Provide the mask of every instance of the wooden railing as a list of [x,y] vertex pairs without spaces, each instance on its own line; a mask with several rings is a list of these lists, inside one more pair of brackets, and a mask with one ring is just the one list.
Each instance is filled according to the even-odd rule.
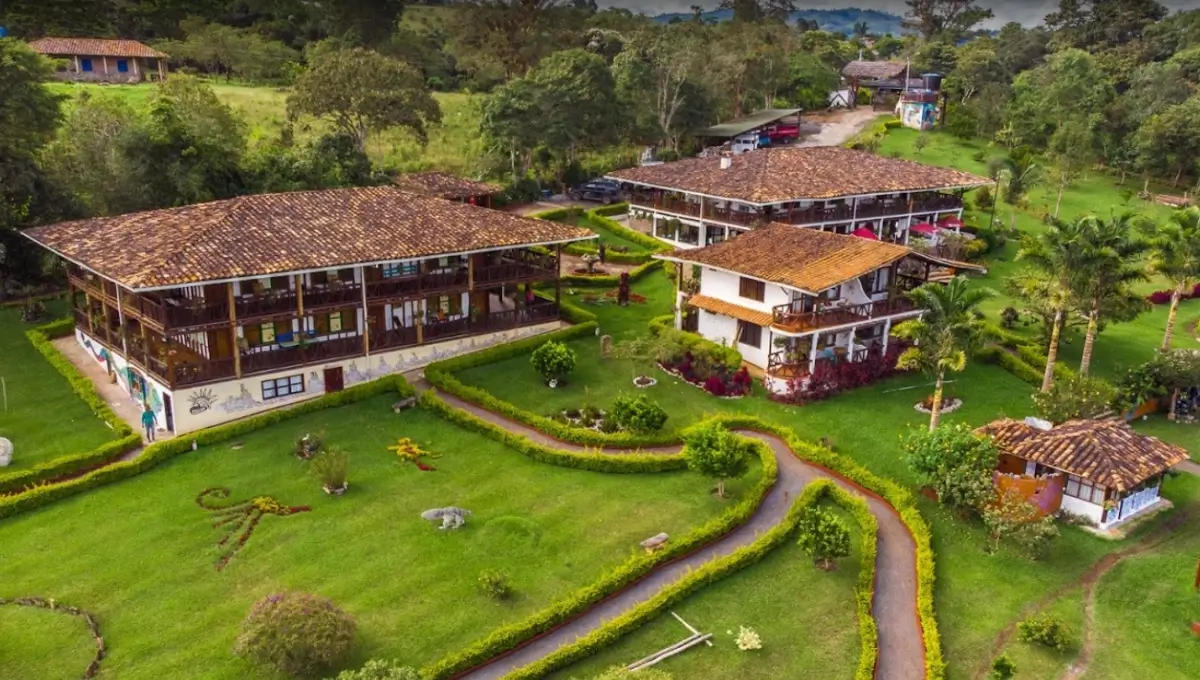
[[874,318],[911,311],[916,307],[904,296],[894,294],[886,300],[846,306],[831,307],[810,311],[802,311],[799,301],[773,307],[773,325],[792,332],[850,324]]
[[350,304],[361,305],[362,295],[362,285],[357,283],[340,283],[335,285],[319,286],[306,286],[303,290],[303,302],[306,309]]
[[768,358],[768,371],[772,376],[780,378],[795,378],[810,375],[810,368],[826,365],[832,366],[846,361],[855,362],[861,362],[866,360],[870,351],[869,347],[854,350],[847,360],[846,351],[838,349],[834,354],[827,356],[819,356],[815,362],[811,362],[809,353],[780,350],[771,353]]
[[373,331],[370,336],[370,349],[372,353],[387,350],[417,345],[417,335],[415,327],[399,327],[388,330]]
[[280,290],[273,292],[235,298],[235,308],[238,319],[245,319],[257,317],[298,311],[298,300],[294,290]]
[[225,322],[229,322],[229,310],[227,301],[214,302],[201,299],[173,298],[165,298],[162,307],[167,328],[179,328]]
[[[755,210],[732,210],[728,206],[720,207],[710,202],[706,202],[703,209],[703,219],[741,226],[756,226],[772,221],[800,225],[846,221],[913,214],[955,211],[963,208],[963,199],[953,196],[939,196],[911,200],[897,199],[860,204],[857,209],[852,205],[784,209],[776,208],[768,214]],[[629,198],[632,206],[650,210],[656,210],[698,217],[702,214],[699,204],[672,197],[641,193],[635,193]]]
[[444,292],[460,288],[465,289],[469,282],[466,268],[454,272],[430,273],[385,279],[367,284],[367,299],[392,299]]
[[172,374],[170,382],[174,387],[179,387],[203,383],[220,381],[235,377],[235,364],[233,358],[227,358],[194,363],[177,364],[172,367]]

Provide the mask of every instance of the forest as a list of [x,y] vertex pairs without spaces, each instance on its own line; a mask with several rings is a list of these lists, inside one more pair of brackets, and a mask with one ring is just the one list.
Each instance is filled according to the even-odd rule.
[[[319,4],[296,0],[9,0],[0,12],[10,37],[0,41],[0,232],[0,298],[54,274],[17,233],[24,228],[75,217],[115,214],[260,192],[382,183],[399,170],[443,169],[502,182],[511,201],[548,186],[561,187],[634,162],[641,148],[653,145],[666,160],[695,150],[692,131],[769,105],[823,110],[844,66],[855,58],[909,60],[912,72],[946,74],[946,132],[965,139],[981,139],[1004,150],[1018,174],[1036,164],[1048,183],[1063,189],[1094,168],[1115,174],[1135,191],[1158,181],[1182,193],[1200,178],[1200,10],[1171,13],[1155,0],[1065,0],[1037,26],[1005,25],[997,31],[982,30],[992,10],[963,0],[907,0],[902,34],[882,34],[866,20],[843,32],[823,31],[815,20],[796,19],[792,0],[731,0],[665,21],[584,0],[472,0],[420,3],[354,0]],[[172,76],[160,85],[83,88],[49,84],[55,67],[23,44],[42,36],[129,38],[169,53]],[[234,90],[273,104],[268,114],[230,103]],[[422,151],[432,139],[439,145],[436,157]]]

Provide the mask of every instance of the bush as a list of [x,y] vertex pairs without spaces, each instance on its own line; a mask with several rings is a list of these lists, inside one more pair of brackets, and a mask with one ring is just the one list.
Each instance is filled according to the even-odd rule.
[[255,604],[243,624],[243,629],[236,642],[234,653],[253,662],[293,676],[312,677],[343,660],[351,650],[355,639],[356,625],[352,617],[340,609],[328,599],[306,593],[284,592],[265,597]]
[[482,593],[490,599],[499,600],[507,599],[511,594],[511,588],[506,577],[503,573],[493,570],[489,570],[481,573],[478,579],[478,585]]
[[1001,322],[1001,327],[1007,330],[1013,329],[1020,320],[1020,314],[1018,310],[1010,306],[1003,309],[1000,316]]
[[932,432],[922,429],[913,432],[904,442],[907,466],[917,475],[919,485],[933,489],[937,493],[939,503],[963,511],[979,509],[993,496],[993,475],[999,455],[997,447],[990,438],[976,434],[965,424],[955,423],[940,427]]
[[1055,381],[1048,392],[1036,392],[1032,396],[1037,413],[1042,418],[1056,424],[1079,418],[1088,419],[1094,418],[1108,411],[1116,396],[1116,391],[1110,383],[1098,377],[1074,375],[1068,378]]
[[724,480],[741,477],[748,471],[748,459],[745,445],[738,436],[728,430],[718,422],[708,421],[693,426],[684,432],[684,455],[690,470],[717,480],[717,497],[725,497]]
[[814,562],[823,569],[829,570],[836,566],[835,560],[850,555],[850,533],[833,514],[815,506],[806,511],[800,519],[798,545],[813,558]]
[[661,430],[668,418],[666,411],[656,402],[652,401],[645,395],[640,395],[635,398],[621,396],[616,399],[613,410],[613,418],[618,426],[637,432],[644,432]]
[[552,381],[561,382],[573,371],[577,362],[577,354],[562,342],[552,340],[546,342],[531,354],[531,363],[534,368],[548,383]]
[[991,186],[984,186],[979,188],[974,192],[973,201],[975,208],[980,211],[989,211],[993,208],[995,200]]
[[1011,680],[1014,676],[1017,670],[1016,666],[1004,653],[995,658],[991,665],[989,675],[989,680]]
[[991,549],[996,551],[1003,540],[1011,540],[1027,556],[1032,559],[1037,559],[1045,555],[1053,538],[1058,537],[1058,530],[1052,516],[1041,516],[1036,507],[1017,490],[1009,488],[1001,494],[997,494],[994,499],[983,511],[984,524],[993,542]]
[[400,666],[397,661],[387,661],[379,659],[369,660],[361,669],[344,671],[337,676],[335,680],[421,680],[418,671],[412,667]]
[[1018,639],[1024,642],[1040,644],[1062,652],[1066,650],[1070,644],[1070,631],[1062,620],[1051,614],[1039,614],[1018,623]]
[[309,470],[320,479],[324,488],[331,491],[345,488],[348,483],[348,454],[341,450],[326,450],[319,453],[309,460]]

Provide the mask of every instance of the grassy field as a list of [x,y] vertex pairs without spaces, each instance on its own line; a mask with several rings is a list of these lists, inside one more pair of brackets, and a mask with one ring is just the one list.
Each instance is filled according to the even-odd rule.
[[[592,473],[538,464],[498,444],[417,410],[395,417],[388,408],[392,398],[383,396],[355,405],[308,415],[252,434],[241,440],[191,452],[139,477],[0,522],[5,568],[0,597],[41,595],[84,608],[98,615],[110,652],[104,675],[126,679],[177,677],[231,678],[262,677],[229,654],[241,622],[254,600],[282,589],[306,590],[329,597],[356,617],[360,633],[356,664],[372,657],[395,658],[416,666],[429,662],[480,638],[499,625],[519,619],[586,584],[636,550],[640,540],[661,531],[679,535],[722,512],[726,505],[708,493],[709,481],[693,474],[624,475]],[[230,502],[268,494],[286,505],[310,505],[313,511],[286,517],[265,516],[250,540],[222,572],[214,569],[223,532],[194,500],[202,490],[223,485],[231,490]],[[41,633],[56,622],[25,627],[7,606],[0,613],[8,653],[0,656],[0,677],[69,677],[58,672],[68,661],[45,654]],[[351,453],[351,491],[342,498],[327,498],[290,452],[297,437],[324,429],[327,441]],[[399,462],[385,447],[404,435],[443,457],[430,461],[438,470],[426,473]],[[465,530],[442,532],[418,516],[423,510],[452,504],[474,512]],[[500,605],[477,593],[476,579],[485,568],[506,572],[517,596]],[[735,496],[759,475],[757,468],[735,489]]]
[[[24,334],[31,326],[20,321],[20,307],[0,308],[0,376],[4,381],[7,398],[7,410],[0,410],[0,436],[10,439],[14,443],[15,454],[9,467],[0,469],[0,480],[6,473],[29,468],[68,455],[82,453],[96,447],[112,437],[113,433],[73,392],[65,378],[54,369],[28,341]],[[67,312],[65,301],[47,301],[47,319],[57,318]],[[0,409],[5,408],[0,397]]]
[[[824,572],[814,567],[805,553],[791,540],[760,562],[712,585],[671,610],[703,633],[713,633],[713,647],[699,646],[654,666],[681,678],[737,678],[747,680],[777,680],[785,668],[789,678],[852,679],[860,650],[852,591],[859,566],[859,531],[853,520],[840,509],[828,504],[851,531],[852,556],[840,561],[837,571]],[[690,633],[673,617],[665,613],[596,655],[549,676],[550,680],[591,678],[610,666],[627,665],[685,638]],[[757,631],[763,643],[761,650],[739,651],[735,642],[741,625]]]
[[614,248],[625,248],[630,253],[648,253],[649,249],[643,245],[629,240],[615,233],[601,222],[592,218],[585,214],[579,216],[576,220],[575,225],[589,230],[598,235],[598,241],[610,250]]
[[[379,134],[368,142],[368,153],[375,162],[392,169],[404,172],[437,169],[474,177],[483,173],[484,146],[478,127],[480,96],[460,93],[434,93],[442,110],[443,122],[430,128],[428,145],[422,147],[412,135],[402,131],[390,131]],[[286,121],[287,88],[230,84],[214,80],[211,85],[218,97],[243,116],[248,125],[251,141],[276,139]],[[127,85],[107,85],[64,83],[54,83],[47,86],[76,98],[84,92],[116,96],[127,100],[136,105],[146,103],[156,87],[151,84]],[[326,122],[306,117],[301,119],[295,131],[299,140],[314,137],[327,128]]]

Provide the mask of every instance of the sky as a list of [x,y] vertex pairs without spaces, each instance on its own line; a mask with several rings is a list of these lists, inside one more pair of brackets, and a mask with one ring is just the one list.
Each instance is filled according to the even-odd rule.
[[[984,28],[998,28],[1007,22],[1016,21],[1030,26],[1039,24],[1044,16],[1058,7],[1058,0],[981,0],[978,4],[992,9],[996,18],[984,24]],[[654,15],[667,12],[688,12],[691,5],[698,4],[707,8],[715,8],[720,0],[598,0],[598,4],[603,7],[609,6],[622,7]],[[880,10],[903,16],[906,8],[903,0],[797,0],[796,4],[799,9],[839,9],[849,7]],[[1194,7],[1196,0],[1158,0],[1173,10]]]

